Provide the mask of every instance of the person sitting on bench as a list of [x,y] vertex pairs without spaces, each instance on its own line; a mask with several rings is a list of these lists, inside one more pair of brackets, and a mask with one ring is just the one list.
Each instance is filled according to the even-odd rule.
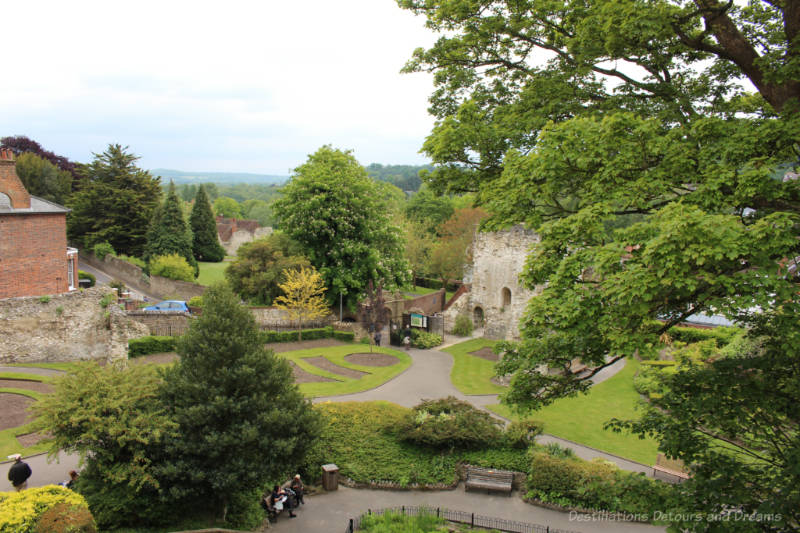
[[297,516],[293,513],[291,500],[283,488],[276,484],[270,497],[272,506],[278,511],[284,510],[284,506],[289,512],[289,517],[292,518]]

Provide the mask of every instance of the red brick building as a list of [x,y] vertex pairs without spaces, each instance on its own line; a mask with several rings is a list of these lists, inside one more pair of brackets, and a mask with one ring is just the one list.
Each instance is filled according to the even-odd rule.
[[14,155],[11,150],[1,149],[0,154],[0,298],[49,295],[67,292],[78,287],[77,250],[67,247],[66,236],[66,215],[69,210],[57,204],[29,195],[16,173]]

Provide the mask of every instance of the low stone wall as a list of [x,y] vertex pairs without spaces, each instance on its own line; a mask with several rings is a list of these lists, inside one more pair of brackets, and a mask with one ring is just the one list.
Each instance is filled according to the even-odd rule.
[[175,280],[157,276],[146,276],[141,268],[111,255],[107,255],[102,261],[92,254],[80,252],[80,260],[85,263],[106,273],[110,276],[141,292],[148,294],[160,299],[169,299],[188,300],[195,296],[200,296],[205,292],[206,287],[198,284]]
[[412,311],[420,311],[426,315],[432,315],[441,312],[444,307],[446,295],[446,291],[443,289],[439,290],[439,291],[404,301],[404,309],[406,313]]
[[143,325],[148,328],[150,335],[167,336],[174,336],[181,335],[187,331],[192,316],[188,313],[168,313],[153,311],[131,311],[127,313],[128,317]]
[[128,318],[118,305],[111,303],[105,309],[99,304],[108,289],[94,288],[51,296],[47,302],[35,297],[0,300],[0,364],[15,363],[55,362],[91,359],[109,361],[127,358],[127,339],[149,334],[146,327]]

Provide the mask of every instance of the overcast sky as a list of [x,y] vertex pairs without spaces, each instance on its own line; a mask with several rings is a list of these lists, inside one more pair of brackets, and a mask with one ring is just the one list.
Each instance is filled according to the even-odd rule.
[[436,36],[424,28],[424,20],[398,8],[394,0],[194,1],[28,1],[3,4],[0,37],[3,65],[0,86],[0,135],[27,135],[51,151],[85,163],[112,142],[130,146],[144,168],[167,168],[180,170],[247,172],[286,175],[323,144],[353,150],[360,163],[419,164],[427,162],[418,151],[434,120],[427,113],[427,98],[433,89],[430,75],[398,73],[415,48],[432,44]]

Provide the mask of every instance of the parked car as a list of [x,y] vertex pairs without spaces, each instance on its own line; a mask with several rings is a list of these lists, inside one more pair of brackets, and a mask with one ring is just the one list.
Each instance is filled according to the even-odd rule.
[[153,305],[142,308],[145,311],[150,311],[173,312],[177,313],[180,312],[190,312],[189,308],[186,301],[172,300],[166,300]]

